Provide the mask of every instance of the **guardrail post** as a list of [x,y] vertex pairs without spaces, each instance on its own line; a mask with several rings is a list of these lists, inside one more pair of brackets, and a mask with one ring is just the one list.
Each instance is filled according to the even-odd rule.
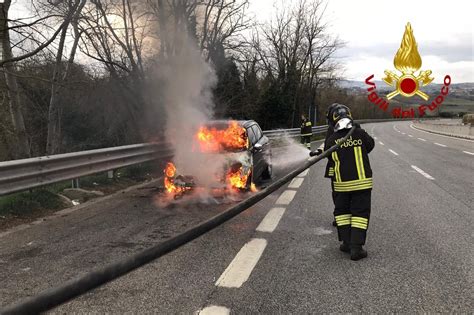
[[114,170],[109,170],[107,173],[107,178],[109,179],[113,179],[114,177]]
[[79,178],[74,178],[76,179],[72,179],[72,188],[80,188],[80,185]]

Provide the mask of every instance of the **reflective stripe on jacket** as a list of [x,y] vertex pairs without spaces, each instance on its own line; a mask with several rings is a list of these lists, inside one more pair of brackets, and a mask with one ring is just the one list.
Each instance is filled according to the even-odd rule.
[[[368,154],[374,147],[375,143],[372,137],[367,134],[365,130],[357,127],[349,139],[342,143],[339,149],[334,152],[328,157],[330,164],[328,175],[333,174],[333,189],[337,192],[347,192],[360,190],[371,189],[373,185],[372,178],[372,171],[370,165]],[[333,145],[340,142],[347,133],[349,129],[345,129],[334,133],[328,138],[325,144],[325,150]]]
[[307,120],[303,120],[301,126],[301,136],[311,136],[312,134],[312,124],[311,122]]

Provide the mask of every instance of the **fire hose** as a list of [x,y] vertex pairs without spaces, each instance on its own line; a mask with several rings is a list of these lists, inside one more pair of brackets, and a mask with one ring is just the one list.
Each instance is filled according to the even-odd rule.
[[20,302],[6,307],[0,311],[0,314],[35,314],[49,310],[98,287],[122,276],[152,261],[173,251],[215,228],[239,214],[274,192],[314,164],[327,157],[351,136],[357,126],[353,126],[343,139],[337,144],[328,149],[318,156],[309,158],[304,164],[255,194],[223,212],[195,226],[180,234],[176,235],[165,241],[133,255],[127,258],[114,262],[108,265],[90,272],[77,278],[67,281],[63,285],[45,290],[37,295]]

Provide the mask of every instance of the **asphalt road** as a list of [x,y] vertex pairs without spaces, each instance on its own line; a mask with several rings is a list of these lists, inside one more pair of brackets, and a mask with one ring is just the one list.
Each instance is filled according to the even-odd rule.
[[[339,250],[335,230],[332,226],[332,206],[329,181],[323,178],[324,163],[315,164],[306,174],[230,221],[174,252],[111,283],[57,308],[51,313],[156,313],[165,314],[202,312],[202,314],[253,313],[406,312],[448,312],[467,313],[472,311],[473,281],[473,258],[474,142],[445,137],[414,130],[407,121],[363,125],[365,129],[376,137],[376,147],[371,155],[374,178],[372,213],[367,246],[369,258],[355,263]],[[162,207],[154,202],[157,193],[151,186],[121,194],[0,237],[0,305],[4,306],[41,291],[97,267],[148,247],[222,211],[233,203],[215,204],[211,200]],[[292,166],[276,169],[279,177]]]

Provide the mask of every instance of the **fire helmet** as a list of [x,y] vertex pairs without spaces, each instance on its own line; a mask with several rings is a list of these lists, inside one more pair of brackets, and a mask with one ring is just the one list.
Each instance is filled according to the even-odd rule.
[[326,112],[326,116],[327,124],[332,127],[334,127],[334,124],[331,118],[334,110],[340,104],[336,103],[332,103],[328,108]]
[[334,127],[335,132],[336,131],[347,128],[351,128],[352,126],[352,121],[353,121],[351,112],[349,108],[345,105],[339,104],[332,109],[332,112],[329,118]]

